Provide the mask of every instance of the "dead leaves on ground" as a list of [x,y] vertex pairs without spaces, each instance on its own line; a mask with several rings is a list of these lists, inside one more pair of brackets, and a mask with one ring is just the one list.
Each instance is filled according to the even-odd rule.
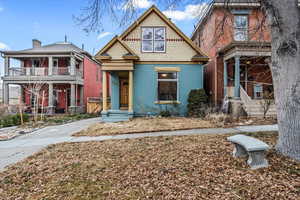
[[[267,156],[270,164],[269,168],[252,171],[246,164],[244,159],[236,159],[231,156],[233,146],[226,141],[226,136],[216,135],[164,137],[99,142],[77,143],[69,143],[53,145],[23,162],[17,164],[6,171],[0,174],[0,199],[139,199],[246,199],[297,199],[300,194],[300,164],[270,151]],[[254,134],[269,144],[274,144],[276,139],[276,133]]]

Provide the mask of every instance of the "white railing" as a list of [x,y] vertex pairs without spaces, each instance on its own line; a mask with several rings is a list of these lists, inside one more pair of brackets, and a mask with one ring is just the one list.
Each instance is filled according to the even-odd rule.
[[70,69],[70,67],[54,67],[53,70],[53,75],[70,75],[71,74]]
[[23,68],[9,68],[9,76],[47,76],[48,74],[48,68],[44,67],[34,68],[27,67]]
[[247,104],[247,105],[252,103],[252,99],[251,98],[247,93],[241,85],[240,88],[240,96],[242,101],[246,104]]
[[[16,68],[9,68],[8,73],[9,76],[48,76],[49,74],[48,68],[46,67],[35,67],[37,68],[27,67],[20,68],[14,67]],[[71,68],[69,67],[56,67],[52,69],[52,75],[66,76],[71,75]],[[82,78],[83,78],[83,73],[81,70],[77,69],[76,68],[75,75]]]

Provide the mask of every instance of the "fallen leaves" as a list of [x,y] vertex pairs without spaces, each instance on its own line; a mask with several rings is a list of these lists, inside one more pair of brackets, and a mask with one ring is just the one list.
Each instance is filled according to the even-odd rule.
[[[253,171],[249,169],[244,159],[234,159],[231,154],[233,146],[225,140],[228,135],[202,135],[197,136],[163,137],[108,141],[102,142],[68,143],[53,145],[39,153],[11,167],[6,171],[0,174],[0,186],[1,190],[0,199],[123,199],[236,199],[297,199],[300,194],[300,164],[278,154],[273,150],[269,151],[267,157],[270,167]],[[277,135],[276,133],[251,134],[271,145],[275,143]]]

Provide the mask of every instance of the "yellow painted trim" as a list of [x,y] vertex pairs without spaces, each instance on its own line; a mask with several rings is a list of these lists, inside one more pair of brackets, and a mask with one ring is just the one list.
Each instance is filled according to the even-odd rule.
[[181,70],[181,68],[179,67],[155,67],[155,71],[162,72],[170,72],[171,71],[176,72],[180,72]]
[[128,45],[127,45],[123,42],[122,42],[118,36],[116,36],[109,42],[97,53],[95,57],[97,57],[95,58],[99,57],[109,49],[117,42],[119,42],[128,52],[129,53],[133,55],[138,57],[134,52],[134,51],[130,49]]
[[129,71],[129,89],[128,94],[129,98],[128,109],[129,112],[133,112],[133,71]]
[[107,110],[107,75],[106,77],[107,72],[105,71],[103,71],[102,76],[102,85],[103,89],[102,93],[103,97],[102,95],[103,99],[103,105],[102,107],[104,112],[108,111]]
[[102,70],[105,71],[130,71],[135,69],[132,67],[102,67]]
[[178,34],[197,52],[201,55],[208,57],[205,53],[201,51],[201,49],[194,44],[191,39],[186,36],[180,29],[163,14],[155,5],[153,5],[132,24],[126,31],[121,34],[120,39],[122,40],[140,24],[153,12],[154,12],[168,25]]
[[133,60],[137,60],[140,58],[138,56],[132,55],[123,55],[124,60],[125,59]]
[[136,61],[135,64],[201,64],[201,62],[189,61]]
[[181,104],[181,102],[179,101],[156,101],[153,103],[158,104]]
[[105,56],[102,55],[94,57],[99,60],[111,60],[111,56]]

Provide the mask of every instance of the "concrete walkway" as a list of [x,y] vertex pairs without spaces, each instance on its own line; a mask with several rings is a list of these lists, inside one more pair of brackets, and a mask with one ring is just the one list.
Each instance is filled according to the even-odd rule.
[[72,137],[71,135],[90,126],[91,124],[95,123],[100,122],[100,118],[93,118],[62,125],[46,127],[34,132],[27,135],[21,136],[13,140],[0,142],[0,171],[4,169],[7,165],[13,164],[24,159],[29,156],[39,151],[43,148],[51,144],[55,144],[65,142],[76,142],[95,141],[99,141],[119,139],[129,139],[146,137],[169,136],[191,135],[208,134],[223,134],[232,133],[253,132],[270,131],[274,131],[278,130],[277,125],[249,126],[243,126],[232,128],[221,128],[199,129],[188,130],[172,131],[157,132],[147,133],[127,134],[111,136],[85,137]]

